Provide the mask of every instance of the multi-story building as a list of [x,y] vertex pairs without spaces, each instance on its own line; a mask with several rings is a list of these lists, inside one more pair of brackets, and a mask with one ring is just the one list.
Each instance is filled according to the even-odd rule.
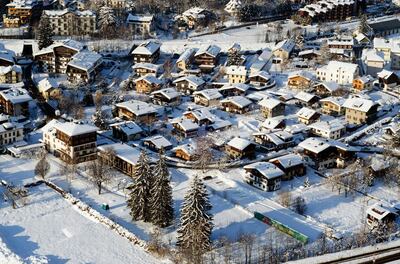
[[355,78],[359,75],[359,68],[357,64],[350,63],[337,61],[330,61],[327,65],[317,69],[317,78],[322,81],[332,81],[342,85],[351,84]]
[[155,23],[154,16],[152,15],[135,15],[129,14],[126,22],[132,31],[133,34],[149,35],[150,34],[154,31],[155,27]]
[[34,59],[38,64],[40,69],[46,72],[53,73],[67,73],[67,67],[69,63],[77,53],[81,51],[85,48],[84,45],[79,42],[72,40],[68,39],[61,42],[57,42],[44,49],[40,50],[34,54]]
[[372,101],[367,99],[353,97],[348,99],[344,102],[343,106],[346,110],[345,116],[348,123],[357,125],[360,124],[368,123],[376,119],[378,104]]
[[68,163],[79,163],[96,159],[97,157],[97,148],[96,144],[98,127],[70,122],[63,123],[56,121],[43,129],[43,142],[48,151]]
[[211,71],[216,67],[219,56],[221,49],[221,48],[215,45],[210,45],[206,47],[197,51],[194,57],[195,61],[195,62],[199,67],[201,69],[205,71],[205,72],[210,71]]
[[141,44],[134,49],[131,53],[133,57],[134,63],[155,63],[158,59],[160,55],[160,50],[161,44],[157,42],[153,41],[148,41]]
[[96,22],[96,16],[93,12],[88,10],[84,11],[72,11],[68,9],[62,10],[45,10],[43,13],[44,16],[49,17],[48,18],[53,29],[54,34],[60,36],[87,35],[91,35],[95,33],[97,29]]
[[322,113],[329,115],[336,116],[344,115],[345,111],[345,109],[343,106],[345,100],[341,97],[329,97],[327,98],[321,99],[320,102],[322,105]]
[[22,81],[22,69],[21,67],[17,65],[12,65],[14,66],[0,66],[0,84],[13,84],[18,83]]
[[157,110],[150,104],[148,104],[144,102],[135,100],[130,100],[132,101],[128,101],[116,104],[117,112],[119,117],[125,120],[130,120],[140,124],[149,124],[153,123],[156,119]]
[[67,72],[68,77],[71,82],[86,82],[84,83],[92,82],[95,78],[100,69],[100,67],[103,61],[101,55],[95,52],[85,50],[74,55],[71,60],[67,65],[66,74]]
[[307,126],[311,129],[311,133],[317,136],[330,139],[337,139],[341,138],[344,134],[346,130],[345,126],[338,120],[336,119],[331,120],[333,121],[320,121],[309,125]]
[[229,84],[245,83],[247,78],[247,70],[245,66],[241,66],[231,65],[226,68],[226,76],[227,74]]
[[11,28],[16,28],[30,23],[33,12],[33,5],[37,3],[33,2],[29,3],[27,1],[19,0],[15,0],[13,1],[12,1],[6,5],[7,9],[7,14],[3,14],[3,21],[4,27]]
[[274,164],[269,162],[257,162],[255,163],[244,166],[245,174],[244,178],[245,182],[253,186],[265,191],[275,191],[280,189],[282,177],[286,174]]
[[335,57],[339,59],[351,60],[354,56],[354,52],[353,47],[355,44],[354,38],[351,36],[341,36],[336,38],[330,39],[327,42],[328,47],[331,54]]
[[297,16],[299,20],[308,22],[309,23],[325,22],[330,21],[342,21],[351,16],[358,14],[359,7],[358,0],[322,0],[315,3],[309,4],[301,8],[297,12]]
[[0,113],[4,113],[9,115],[18,116],[20,115],[27,116],[29,115],[29,103],[32,99],[28,92],[24,89],[20,88],[12,88],[4,91],[0,91]]
[[272,98],[265,98],[259,102],[257,103],[261,106],[261,110],[265,118],[270,118],[283,115],[285,114],[285,104],[283,103],[279,100]]
[[23,126],[21,124],[12,122],[8,122],[0,124],[0,145],[6,145],[19,141],[23,140],[24,134],[23,130]]

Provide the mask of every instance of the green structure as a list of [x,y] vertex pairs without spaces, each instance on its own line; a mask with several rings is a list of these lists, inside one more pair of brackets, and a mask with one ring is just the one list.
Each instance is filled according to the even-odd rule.
[[284,233],[289,235],[294,238],[305,244],[306,243],[308,242],[308,237],[305,235],[283,224],[260,213],[256,212],[254,212],[254,217],[259,220],[265,223],[274,227],[280,231]]

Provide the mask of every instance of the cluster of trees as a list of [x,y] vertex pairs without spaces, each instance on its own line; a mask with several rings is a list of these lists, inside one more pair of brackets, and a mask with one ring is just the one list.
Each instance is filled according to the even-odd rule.
[[306,203],[304,198],[300,196],[293,198],[291,193],[288,191],[284,191],[286,192],[281,192],[278,197],[278,201],[281,205],[290,209],[294,211],[299,214],[303,215],[306,213],[307,207]]

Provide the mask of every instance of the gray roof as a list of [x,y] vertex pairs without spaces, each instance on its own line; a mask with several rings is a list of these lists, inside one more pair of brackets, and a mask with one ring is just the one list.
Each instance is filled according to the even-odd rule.
[[392,20],[381,21],[379,22],[369,23],[369,26],[375,31],[383,31],[395,29],[399,29],[400,27],[400,20],[398,19],[390,19]]

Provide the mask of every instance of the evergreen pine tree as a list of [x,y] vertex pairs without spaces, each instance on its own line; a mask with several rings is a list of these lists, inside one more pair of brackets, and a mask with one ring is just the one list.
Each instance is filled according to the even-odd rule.
[[189,255],[193,256],[194,258],[199,259],[204,252],[210,249],[211,244],[210,237],[213,228],[212,219],[212,215],[208,212],[211,208],[211,204],[209,202],[206,188],[203,182],[196,175],[185,197],[181,209],[180,226],[178,230],[178,234],[177,245],[183,250],[187,251]]
[[359,33],[362,33],[367,36],[370,34],[371,30],[370,26],[368,24],[367,17],[364,13],[360,18],[360,22],[358,28]]
[[233,49],[232,51],[228,53],[228,57],[227,66],[236,65],[236,66],[240,66],[242,63],[242,58],[239,51],[237,49]]
[[151,176],[151,169],[146,151],[144,149],[141,153],[137,163],[134,168],[134,183],[130,186],[128,188],[130,191],[129,199],[127,200],[127,204],[131,211],[130,214],[134,221],[142,220],[146,222],[150,221],[150,210],[149,205],[151,185],[152,181]]
[[170,184],[170,175],[165,161],[164,152],[162,148],[159,154],[159,159],[153,170],[154,183],[151,191],[152,195],[151,204],[151,213],[152,223],[162,228],[171,225],[173,218],[172,192],[172,188]]
[[98,23],[100,31],[105,37],[111,36],[116,32],[117,20],[116,16],[113,9],[107,6],[104,6],[100,8],[99,12]]
[[42,17],[39,24],[37,34],[38,42],[38,46],[40,50],[49,46],[53,43],[53,30],[51,26],[50,22],[47,16],[42,16]]

